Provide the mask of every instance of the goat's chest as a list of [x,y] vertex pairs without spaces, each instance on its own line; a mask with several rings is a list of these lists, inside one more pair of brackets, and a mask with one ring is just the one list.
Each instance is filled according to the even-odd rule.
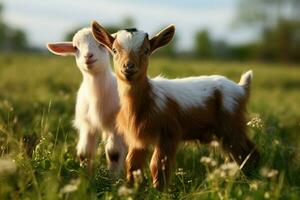
[[147,147],[147,145],[155,144],[157,140],[158,136],[158,132],[157,127],[153,124],[151,119],[140,118],[131,111],[123,109],[122,108],[117,117],[117,122],[118,128],[120,133],[123,133],[125,139],[127,144],[130,146],[134,146],[139,148],[146,147]]
[[101,129],[102,127],[102,121],[101,112],[101,108],[96,100],[89,100],[87,103],[86,113],[86,118],[90,125],[96,129]]

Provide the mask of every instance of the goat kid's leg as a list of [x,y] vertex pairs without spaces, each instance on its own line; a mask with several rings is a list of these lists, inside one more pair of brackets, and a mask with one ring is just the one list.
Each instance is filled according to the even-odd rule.
[[260,155],[256,147],[253,142],[249,139],[246,133],[246,130],[245,123],[236,124],[228,123],[229,124],[224,124],[220,126],[217,132],[217,135],[221,140],[223,144],[223,148],[228,151],[233,158],[239,165],[243,165],[243,166],[242,170],[247,174],[251,173],[251,171],[256,170],[258,166],[260,157]]
[[238,143],[233,143],[225,140],[224,146],[230,153],[234,159],[240,166],[242,170],[245,174],[250,176],[252,172],[256,171],[259,164],[260,156],[259,152],[255,146],[245,134],[240,134],[240,138]]
[[87,167],[90,174],[92,170],[92,158],[94,157],[95,153],[96,146],[97,140],[97,136],[95,131],[91,131],[87,126],[81,126],[79,132],[79,140],[77,144],[77,156],[79,159],[82,166],[86,161],[87,163]]
[[171,141],[175,143],[170,143],[170,141],[165,141],[167,142],[161,142],[161,144],[155,147],[151,160],[150,165],[150,169],[154,188],[155,188],[162,191],[169,182],[170,177],[172,169],[172,166],[174,163],[178,143],[173,141]]
[[134,175],[133,173],[138,170],[140,170],[142,173],[142,169],[144,165],[146,158],[147,150],[145,149],[141,149],[129,147],[128,153],[126,157],[126,178],[130,185],[134,183]]
[[123,137],[115,133],[107,132],[103,133],[106,135],[105,148],[106,157],[108,165],[108,169],[110,170],[112,174],[117,176],[123,171],[125,163],[125,159],[127,151],[127,148],[124,142]]

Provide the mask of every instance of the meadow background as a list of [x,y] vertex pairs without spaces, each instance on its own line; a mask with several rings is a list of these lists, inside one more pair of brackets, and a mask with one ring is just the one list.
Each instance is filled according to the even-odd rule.
[[[258,30],[255,39],[242,42],[221,41],[213,33],[213,28],[203,28],[194,33],[193,47],[179,48],[185,39],[179,34],[172,45],[153,56],[150,61],[149,74],[153,77],[160,74],[170,78],[200,75],[221,74],[235,81],[239,81],[241,74],[247,70],[252,69],[254,73],[251,96],[248,107],[249,123],[249,135],[256,144],[262,155],[260,167],[252,179],[245,177],[220,149],[220,145],[216,142],[206,145],[195,143],[182,144],[178,153],[172,181],[168,189],[162,194],[151,187],[151,180],[148,168],[143,172],[144,182],[138,178],[133,188],[127,187],[124,179],[113,178],[107,170],[103,143],[99,142],[92,176],[88,176],[85,168],[80,166],[76,156],[77,133],[72,126],[76,93],[82,78],[73,57],[57,57],[48,53],[43,45],[39,45],[25,29],[10,22],[4,7],[10,8],[8,1],[3,3],[0,27],[0,199],[248,199],[300,199],[300,103],[299,24],[297,14],[286,7],[283,1],[271,1],[255,0],[269,10],[281,8],[282,12],[270,12],[263,18],[255,7],[250,7],[242,0],[237,3],[237,13],[249,14],[239,18],[248,26],[254,22],[260,24],[254,26]],[[133,17],[124,16],[125,20],[108,25],[112,31],[122,27],[142,23]],[[68,39],[81,24],[71,27],[56,40]],[[284,1],[299,5],[299,0]],[[29,5],[34,7],[38,1],[29,1]],[[223,2],[215,0],[209,5]],[[188,1],[192,6],[194,1]]]

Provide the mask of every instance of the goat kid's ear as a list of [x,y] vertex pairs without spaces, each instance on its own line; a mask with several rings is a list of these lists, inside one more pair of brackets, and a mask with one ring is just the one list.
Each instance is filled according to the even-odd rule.
[[151,39],[150,40],[150,50],[152,54],[156,49],[157,49],[166,45],[171,41],[175,33],[175,26],[173,25],[171,25],[166,28],[162,30]]
[[114,41],[114,37],[109,34],[108,31],[95,21],[93,21],[91,25],[92,27],[92,31],[93,35],[96,40],[97,41],[105,46],[111,51],[112,51],[112,46]]
[[54,54],[64,56],[70,55],[74,55],[75,52],[76,54],[76,47],[74,47],[72,42],[60,42],[58,43],[48,43],[47,46],[48,50]]

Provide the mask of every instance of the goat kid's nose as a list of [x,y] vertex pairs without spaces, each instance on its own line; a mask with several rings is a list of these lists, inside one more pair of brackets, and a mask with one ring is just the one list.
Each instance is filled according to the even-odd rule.
[[93,54],[91,53],[87,53],[84,57],[85,59],[89,59],[93,57]]
[[126,70],[130,70],[134,68],[134,64],[130,62],[125,64],[124,63],[124,67]]

